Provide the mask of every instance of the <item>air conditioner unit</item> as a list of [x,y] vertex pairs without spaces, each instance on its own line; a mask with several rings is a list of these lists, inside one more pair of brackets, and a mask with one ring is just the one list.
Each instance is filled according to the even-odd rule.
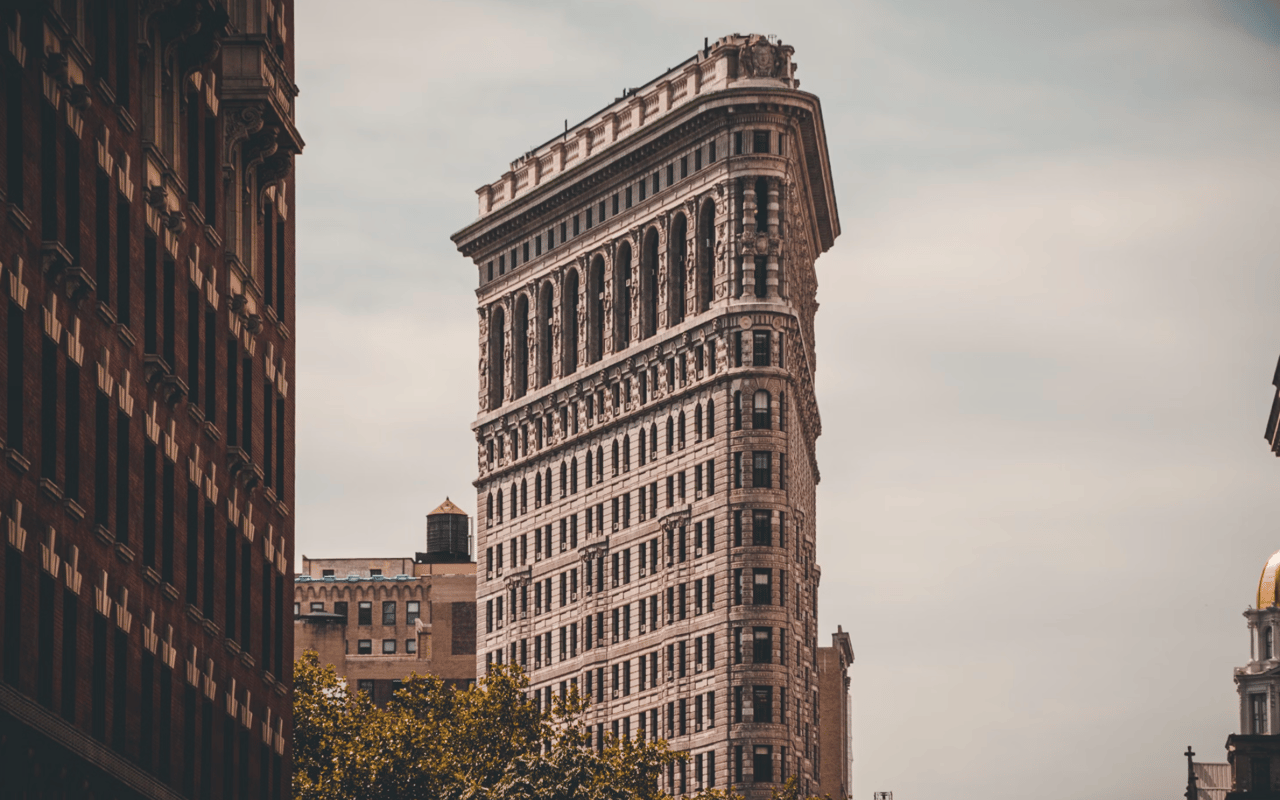
[[612,531],[616,533],[619,529],[619,525],[618,521],[614,520],[612,523]]
[[674,671],[669,669],[666,672],[666,678],[668,682],[673,681],[674,679]]
[[674,620],[673,612],[668,611],[666,614],[666,624],[672,624]]
[[576,592],[571,592],[570,595],[570,602],[577,601],[578,597],[578,593]]
[[701,673],[703,670],[703,663],[699,662],[695,664],[695,673]]
[[639,634],[643,634],[647,632],[647,629],[645,623],[644,624],[643,622],[639,624]]
[[519,620],[523,620],[527,619],[528,613],[527,615],[527,611],[520,611],[519,614]]
[[542,555],[541,551],[536,551],[535,554],[535,562],[537,562],[541,561],[543,556]]
[[488,570],[486,574],[486,578],[487,580],[491,580],[494,578],[494,574],[493,570]]
[[505,623],[503,619],[499,618],[497,621],[497,628],[500,628],[499,629],[503,628]]
[[619,585],[619,581],[617,576],[613,576],[611,582],[611,587],[616,589]]
[[639,570],[639,577],[642,578],[647,577],[648,573],[646,568],[642,566]]
[[695,500],[701,500],[702,498],[702,490],[700,489],[696,489],[695,492]]
[[620,695],[620,691],[616,688],[612,690],[612,699],[618,699]]
[[562,552],[566,552],[568,548],[567,542],[562,542],[560,547],[560,551]]
[[703,728],[703,725],[701,721],[696,721],[694,727],[695,732],[701,732]]
[[695,558],[703,556],[703,548],[700,546],[695,546]]
[[536,669],[540,669],[542,666],[542,661],[540,660],[535,660],[534,667]]
[[666,566],[669,568],[673,566],[674,561],[670,558],[668,558],[666,562]]

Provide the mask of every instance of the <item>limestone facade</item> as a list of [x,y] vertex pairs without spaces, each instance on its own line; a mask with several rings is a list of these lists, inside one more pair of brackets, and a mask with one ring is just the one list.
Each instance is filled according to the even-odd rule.
[[494,662],[523,664],[540,704],[575,685],[594,700],[588,715],[598,740],[608,733],[666,739],[692,757],[664,777],[664,787],[676,795],[728,785],[757,798],[794,773],[806,790],[815,786],[817,666],[814,501],[820,421],[814,393],[815,260],[840,232],[818,98],[798,90],[791,48],[766,37],[732,35],[709,44],[695,56],[512,163],[503,178],[478,190],[481,217],[453,237],[478,270],[479,376],[477,523],[479,674]]

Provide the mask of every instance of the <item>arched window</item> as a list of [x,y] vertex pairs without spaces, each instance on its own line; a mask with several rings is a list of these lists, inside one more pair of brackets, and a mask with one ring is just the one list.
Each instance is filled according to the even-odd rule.
[[779,397],[778,426],[778,430],[786,430],[787,409],[785,392],[780,392]]
[[552,372],[552,322],[554,303],[554,289],[550,281],[544,281],[539,293],[537,331],[538,339],[537,362],[538,386],[542,387],[547,385],[551,382]]
[[706,414],[706,428],[709,436],[715,436],[715,406],[713,400],[708,400]]
[[612,444],[612,456],[611,467],[613,476],[617,476],[620,471],[620,465],[619,461],[620,451],[620,446],[618,441],[615,437]]
[[492,492],[489,492],[487,497],[486,508],[486,527],[492,527],[494,523],[494,496]]
[[639,463],[641,466],[645,465],[647,460],[646,435],[646,430],[641,426],[639,433]]
[[569,483],[568,478],[568,469],[566,464],[563,460],[560,465],[560,482],[561,496],[562,498],[567,496]]
[[488,367],[489,379],[489,409],[496,409],[502,405],[505,379],[505,311],[499,306],[495,306],[490,316],[489,329],[489,363]]
[[588,321],[588,363],[595,363],[601,359],[604,351],[604,333],[605,323],[603,307],[605,275],[605,266],[603,256],[597,255],[592,261],[588,276],[588,295],[587,299]]
[[576,494],[578,490],[578,465],[576,457],[571,460],[570,471],[570,493]]
[[740,391],[735,391],[733,395],[733,430],[742,430],[742,400]]
[[651,227],[645,234],[640,271],[641,271],[641,339],[653,336],[657,329],[658,290],[657,271],[659,248],[659,237],[656,228]]
[[768,392],[764,390],[757,390],[754,395],[753,406],[753,429],[771,429],[771,398]]
[[629,243],[624,241],[619,247],[615,266],[614,289],[614,351],[618,352],[626,348],[630,343],[631,305],[632,300],[631,287],[632,278],[631,247]]
[[500,524],[503,519],[503,492],[500,488],[497,493],[496,503],[497,513],[497,520]]
[[694,422],[695,434],[695,441],[701,442],[703,431],[703,408],[701,403],[698,403],[695,408]]
[[602,481],[604,476],[604,452],[602,446],[598,446],[596,453],[596,474],[597,480]]
[[667,454],[671,454],[674,450],[675,438],[675,427],[674,419],[670,416],[668,416],[666,424],[666,433],[667,439],[666,450]]
[[535,489],[534,493],[535,497],[535,508],[541,506],[543,495],[543,479],[541,471],[540,471],[535,474]]
[[593,452],[589,449],[588,449],[585,456],[585,477],[586,487],[589,488],[593,485],[593,478],[594,474],[593,469]]
[[629,435],[625,435],[623,440],[622,449],[622,467],[623,471],[629,471],[630,467],[630,455],[631,445]]
[[513,356],[513,397],[517,398],[522,397],[526,394],[528,386],[528,378],[529,331],[528,327],[529,305],[527,296],[522,293],[517,297],[513,322],[513,334],[512,338]]
[[687,243],[687,220],[683,213],[677,213],[672,223],[669,238],[670,260],[669,264],[668,287],[669,300],[668,311],[668,326],[674,326],[682,322],[685,317]]
[[685,448],[686,438],[686,416],[683,410],[678,414],[677,433],[678,446],[681,448]]
[[517,433],[513,431],[510,435],[511,446],[510,448],[512,461],[518,460],[520,456],[520,441]]
[[716,236],[714,220],[716,211],[714,201],[708,200],[703,206],[699,219],[697,239],[698,259],[696,278],[696,303],[698,313],[709,310],[713,295],[714,265],[716,241]]
[[650,425],[650,457],[656,459],[658,452],[658,430],[655,422]]
[[1267,660],[1274,657],[1274,629],[1269,625],[1264,628],[1263,645],[1263,659]]
[[562,375],[572,375],[578,369],[578,322],[580,298],[578,272],[572,268],[566,275],[565,280],[561,326]]
[[550,467],[547,467],[545,475],[544,487],[545,497],[545,503],[550,504],[552,500],[552,472]]
[[494,442],[492,438],[487,441],[487,459],[490,466],[494,464],[495,457]]
[[520,509],[521,513],[527,513],[528,505],[527,479],[522,479],[520,489]]
[[510,488],[510,517],[514,520],[518,515],[517,500],[516,487],[514,481]]

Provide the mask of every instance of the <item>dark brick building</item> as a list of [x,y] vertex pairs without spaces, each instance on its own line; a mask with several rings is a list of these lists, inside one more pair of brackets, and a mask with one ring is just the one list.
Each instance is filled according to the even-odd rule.
[[290,379],[294,358],[294,156],[303,148],[294,120],[292,0],[3,0],[0,4],[0,376],[0,529],[4,530],[0,696],[0,784],[19,797],[283,797],[289,792],[294,414]]

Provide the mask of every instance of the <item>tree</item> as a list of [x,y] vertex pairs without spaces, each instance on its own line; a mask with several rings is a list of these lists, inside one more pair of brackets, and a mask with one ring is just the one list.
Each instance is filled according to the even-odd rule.
[[[374,706],[364,692],[351,692],[332,666],[322,666],[312,650],[295,663],[294,796],[299,800],[417,800],[425,797],[446,800],[662,800],[668,796],[658,790],[658,779],[666,765],[685,758],[661,742],[609,737],[600,748],[592,748],[590,732],[581,716],[588,703],[574,691],[542,712],[524,696],[529,684],[520,668],[497,666],[471,690],[453,690],[433,676],[410,676],[384,710]],[[728,800],[732,795],[715,792],[700,795],[701,800]]]

